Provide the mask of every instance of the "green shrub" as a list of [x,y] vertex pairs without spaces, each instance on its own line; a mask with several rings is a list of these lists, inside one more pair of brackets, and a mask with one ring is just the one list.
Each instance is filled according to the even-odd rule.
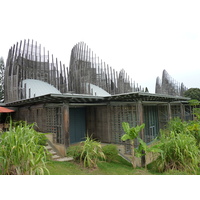
[[187,123],[188,122],[182,122],[182,120],[178,117],[171,119],[168,123],[167,127],[167,131],[171,132],[172,131],[175,133],[182,133],[186,131]]
[[0,137],[0,170],[2,174],[12,175],[19,174],[25,174],[29,175],[40,174],[44,174],[45,172],[49,173],[46,167],[46,163],[48,156],[48,154],[44,146],[40,145],[40,137],[42,136],[33,129],[33,125],[20,124],[12,129],[12,122],[9,131],[3,133]]
[[199,159],[199,150],[196,144],[196,139],[190,134],[180,133],[178,134],[173,131],[170,131],[168,135],[164,134],[161,133],[160,141],[161,143],[160,147],[162,151],[162,152],[159,157],[156,161],[156,168],[161,172],[171,170],[178,170],[185,171],[194,172],[198,169]]
[[38,144],[44,146],[48,145],[47,144],[47,140],[48,140],[46,136],[44,135],[46,134],[40,133],[38,135]]
[[105,159],[105,156],[102,150],[101,143],[94,140],[87,136],[85,141],[81,142],[82,144],[82,150],[80,160],[83,161],[84,167],[88,167],[90,168],[97,167],[97,163],[101,158],[104,159]]
[[117,145],[109,144],[104,146],[103,145],[102,150],[106,158],[106,161],[110,162],[115,161],[116,158],[118,154],[118,150],[116,146]]
[[82,149],[82,146],[81,145],[77,145],[75,146],[70,146],[67,150],[66,152],[67,156],[72,157],[73,157],[74,160],[79,161],[80,161]]
[[83,163],[84,167],[93,168],[93,167],[97,167],[97,162],[101,159],[105,159],[105,156],[102,150],[101,143],[94,140],[89,137],[86,137],[86,140],[82,142],[78,145],[69,147],[66,152],[68,156],[70,156],[74,158],[74,160],[79,161],[77,162]]
[[187,130],[189,135],[190,134],[194,136],[197,142],[197,144],[200,148],[200,122],[198,121],[192,121],[188,122]]

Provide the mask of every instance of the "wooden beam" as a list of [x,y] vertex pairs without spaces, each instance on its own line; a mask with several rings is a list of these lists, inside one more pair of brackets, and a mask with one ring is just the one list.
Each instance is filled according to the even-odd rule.
[[62,108],[63,116],[63,123],[62,121],[63,125],[62,123],[63,128],[63,132],[64,142],[65,147],[68,147],[70,145],[70,141],[69,126],[69,105],[66,103],[65,102]]

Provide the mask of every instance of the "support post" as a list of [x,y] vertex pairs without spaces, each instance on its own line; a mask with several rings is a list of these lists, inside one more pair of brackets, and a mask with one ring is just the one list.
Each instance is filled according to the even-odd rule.
[[69,147],[70,143],[69,132],[69,105],[68,103],[64,103],[63,106],[63,133],[64,143],[65,147]]
[[[138,125],[140,125],[144,123],[143,108],[142,102],[140,99],[137,104],[138,118]],[[145,155],[141,157],[141,166],[144,167],[146,166],[146,160]],[[140,138],[143,140],[145,140],[144,134],[144,130],[142,130],[140,134]],[[146,153],[144,152],[143,152],[144,154]]]
[[[143,110],[143,108],[142,101],[139,100],[137,104],[138,116],[138,125],[142,125],[140,124],[144,123]],[[141,139],[145,140],[144,139],[144,130],[142,130],[140,135]]]
[[181,103],[180,103],[181,117],[182,121],[186,120],[185,119],[185,108],[183,104]]
[[172,118],[171,107],[170,101],[167,105],[168,109],[168,120],[169,122]]

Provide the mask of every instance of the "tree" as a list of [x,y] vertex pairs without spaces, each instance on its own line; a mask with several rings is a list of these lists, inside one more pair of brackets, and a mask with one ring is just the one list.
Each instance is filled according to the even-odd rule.
[[200,101],[200,88],[192,88],[188,89],[186,92],[185,90],[184,96],[187,97],[192,98],[190,99],[195,99],[199,101]]
[[4,100],[4,74],[5,66],[3,57],[0,57],[0,102],[3,102]]

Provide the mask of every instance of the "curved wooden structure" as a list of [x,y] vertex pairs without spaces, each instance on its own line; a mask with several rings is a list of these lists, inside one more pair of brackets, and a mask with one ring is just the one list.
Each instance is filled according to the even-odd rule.
[[55,58],[49,55],[49,51],[45,52],[45,48],[43,48],[35,42],[28,40],[29,41],[24,40],[24,42],[21,41],[12,47],[9,51],[6,65],[5,74],[5,102],[9,102],[16,101],[21,99],[25,99],[27,95],[25,93],[25,88],[22,87],[22,81],[28,79],[34,79],[43,81],[48,83],[52,85],[63,93],[68,91],[67,77],[65,65],[64,65]]
[[43,48],[36,42],[28,40],[23,42],[21,41],[12,47],[9,51],[6,65],[5,76],[5,102],[13,102],[18,100],[27,98],[26,89],[22,85],[23,80],[32,79],[40,80],[48,83],[58,89],[62,93],[91,94],[93,94],[91,84],[102,88],[110,94],[117,94],[137,91],[141,91],[141,87],[135,86],[125,71],[121,70],[119,73],[106,64],[90,50],[86,44],[82,42],[74,46],[71,52],[70,64],[69,69],[55,58],[53,55],[49,56],[49,51],[46,52],[45,48]]
[[131,92],[142,91],[141,87],[136,86],[132,81],[132,80],[123,69],[119,72],[115,71],[114,69],[104,62],[98,57],[94,53],[85,43],[81,42],[74,46],[71,52],[70,64],[69,69],[69,89],[76,93],[83,94],[81,93],[88,94],[92,94],[90,84],[98,86],[106,91],[111,95]]
[[158,77],[157,76],[156,83],[155,93],[162,94],[177,96],[184,96],[184,93],[187,89],[182,82],[181,84],[176,81],[170,76],[166,70],[163,70],[162,79],[162,80]]

